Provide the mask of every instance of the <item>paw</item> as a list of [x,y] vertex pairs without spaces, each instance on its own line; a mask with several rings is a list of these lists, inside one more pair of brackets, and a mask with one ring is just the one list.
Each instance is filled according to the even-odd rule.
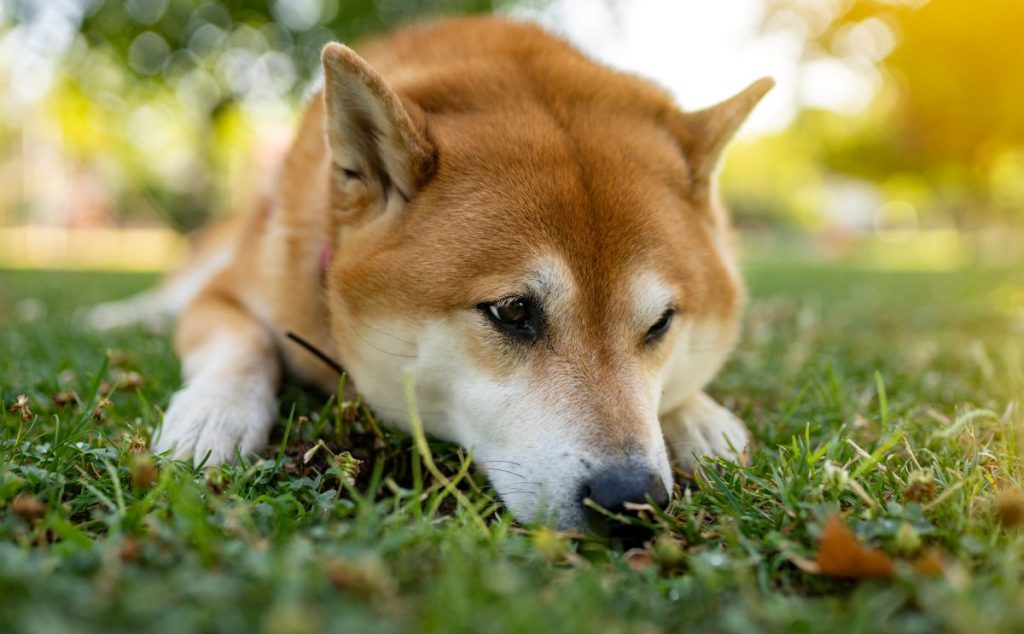
[[245,456],[255,455],[265,448],[271,428],[276,417],[276,405],[273,392],[248,386],[215,385],[210,387],[192,384],[174,394],[165,414],[162,427],[158,429],[152,443],[154,453],[168,452],[176,459],[192,458],[197,465],[206,460],[205,464],[210,466],[230,462],[240,453]]
[[746,465],[750,435],[744,423],[730,411],[715,402],[704,394],[700,394],[685,406],[670,415],[671,425],[665,420],[664,430],[673,455],[684,472],[691,475],[698,470],[700,457],[721,458]]

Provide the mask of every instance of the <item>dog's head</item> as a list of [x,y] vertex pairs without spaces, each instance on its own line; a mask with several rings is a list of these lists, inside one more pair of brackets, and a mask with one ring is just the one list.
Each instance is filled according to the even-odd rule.
[[657,416],[700,389],[717,370],[734,341],[742,291],[728,252],[725,222],[714,204],[711,181],[717,158],[729,137],[771,84],[764,79],[725,103],[699,113],[684,114],[655,86],[592,64],[561,43],[552,43],[550,60],[537,55],[526,69],[466,60],[464,68],[435,77],[411,74],[388,83],[351,49],[331,44],[324,51],[324,115],[331,163],[332,214],[336,243],[328,280],[332,333],[360,392],[382,417],[407,424],[402,382],[412,374],[418,410],[428,432],[469,447],[507,506],[519,519],[579,528],[587,524],[586,496],[610,509],[649,498],[664,504],[672,488],[672,472]]

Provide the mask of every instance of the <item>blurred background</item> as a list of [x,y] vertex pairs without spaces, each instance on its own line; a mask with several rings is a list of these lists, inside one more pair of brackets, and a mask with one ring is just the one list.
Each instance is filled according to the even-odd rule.
[[1024,48],[1018,36],[1024,17],[1022,0],[561,0],[424,0],[416,3],[397,0],[0,0],[0,267],[162,269],[181,254],[183,234],[229,209],[258,166],[274,159],[287,144],[300,107],[317,82],[319,49],[330,39],[354,44],[360,37],[427,16],[493,11],[546,24],[610,65],[646,75],[671,90],[685,109],[701,108],[729,96],[763,74],[774,76],[779,83],[748,123],[727,157],[721,185],[741,230],[747,254],[837,260],[878,267],[941,269],[1019,261],[1024,223]]

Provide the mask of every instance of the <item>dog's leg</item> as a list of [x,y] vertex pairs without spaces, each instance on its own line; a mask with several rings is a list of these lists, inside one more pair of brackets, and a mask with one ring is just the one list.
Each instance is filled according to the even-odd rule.
[[698,466],[698,457],[719,457],[745,463],[749,434],[743,422],[731,412],[717,403],[703,392],[699,392],[677,408],[660,416],[665,439],[679,465],[688,473],[694,473]]
[[175,458],[193,457],[197,464],[205,460],[210,465],[231,461],[237,453],[252,455],[266,447],[270,429],[276,418],[276,391],[280,375],[280,365],[271,333],[232,297],[212,288],[206,291],[183,313],[176,337],[176,346],[181,357],[185,386],[174,395],[164,417],[163,425],[152,443],[156,452],[171,451]]

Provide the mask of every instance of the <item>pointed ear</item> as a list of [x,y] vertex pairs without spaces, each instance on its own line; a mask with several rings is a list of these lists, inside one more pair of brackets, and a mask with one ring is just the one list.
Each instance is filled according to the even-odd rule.
[[674,126],[682,143],[690,169],[691,178],[697,192],[707,191],[724,150],[735,133],[761,99],[774,85],[774,79],[766,77],[758,80],[736,95],[718,104],[702,110],[682,114],[682,126]]
[[360,179],[368,186],[378,185],[385,200],[394,192],[407,201],[424,185],[433,172],[436,161],[436,150],[428,135],[424,114],[412,104],[405,104],[374,69],[351,49],[341,44],[328,43],[323,50],[325,122],[328,143],[334,169],[346,177]]

